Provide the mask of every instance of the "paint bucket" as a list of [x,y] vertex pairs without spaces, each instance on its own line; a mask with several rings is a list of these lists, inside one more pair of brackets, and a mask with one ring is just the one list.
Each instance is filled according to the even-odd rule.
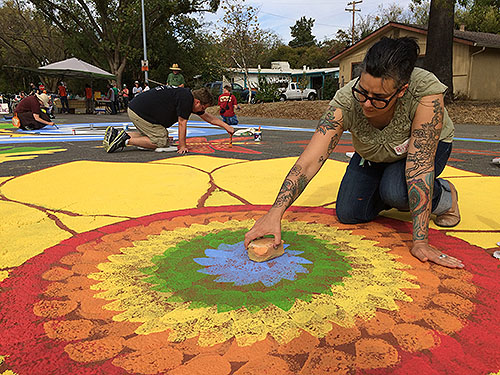
[[259,142],[262,140],[262,131],[258,130],[260,131],[255,131],[254,134],[254,141]]

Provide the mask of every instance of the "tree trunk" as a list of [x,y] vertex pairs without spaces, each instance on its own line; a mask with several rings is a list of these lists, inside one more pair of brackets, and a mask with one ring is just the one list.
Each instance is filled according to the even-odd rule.
[[434,73],[441,82],[448,86],[448,90],[445,96],[445,101],[450,103],[453,99],[453,43],[454,21],[454,0],[431,0],[426,47],[426,52],[424,62],[424,68]]

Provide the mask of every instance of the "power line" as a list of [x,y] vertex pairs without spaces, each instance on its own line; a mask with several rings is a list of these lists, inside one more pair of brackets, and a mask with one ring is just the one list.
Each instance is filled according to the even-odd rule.
[[[297,20],[296,18],[288,17],[272,13],[261,11],[258,12],[261,13],[277,17],[286,19],[295,20],[295,21]],[[317,23],[315,21],[315,25],[325,26],[330,27],[344,28],[346,26],[344,25],[336,25]]]

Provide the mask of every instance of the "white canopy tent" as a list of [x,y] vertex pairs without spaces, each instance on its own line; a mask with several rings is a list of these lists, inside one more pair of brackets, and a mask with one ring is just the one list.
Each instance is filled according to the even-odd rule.
[[65,60],[53,63],[45,66],[39,67],[38,71],[43,74],[45,73],[52,74],[58,74],[66,76],[76,77],[83,78],[97,78],[112,79],[116,78],[116,76],[100,68],[81,60],[75,58],[71,58]]

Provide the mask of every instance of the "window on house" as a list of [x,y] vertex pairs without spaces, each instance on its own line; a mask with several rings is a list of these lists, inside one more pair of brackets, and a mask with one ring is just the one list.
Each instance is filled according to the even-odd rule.
[[359,76],[360,74],[360,68],[361,62],[359,63],[352,63],[351,68],[351,80]]

